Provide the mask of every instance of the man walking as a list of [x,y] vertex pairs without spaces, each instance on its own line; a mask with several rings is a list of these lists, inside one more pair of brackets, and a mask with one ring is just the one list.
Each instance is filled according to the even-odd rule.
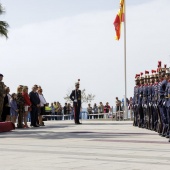
[[81,105],[81,90],[79,90],[79,82],[75,83],[75,91],[74,89],[70,95],[70,99],[73,101],[74,113],[74,118],[75,124],[81,124],[79,120],[80,111]]

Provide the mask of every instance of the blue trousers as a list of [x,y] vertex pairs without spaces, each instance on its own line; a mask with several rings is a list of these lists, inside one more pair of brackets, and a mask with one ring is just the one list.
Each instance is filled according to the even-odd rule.
[[161,116],[163,127],[166,127],[168,123],[167,118],[167,111],[165,106],[163,105],[159,105],[159,108]]
[[170,107],[167,107],[167,117],[168,127],[168,131],[170,131]]

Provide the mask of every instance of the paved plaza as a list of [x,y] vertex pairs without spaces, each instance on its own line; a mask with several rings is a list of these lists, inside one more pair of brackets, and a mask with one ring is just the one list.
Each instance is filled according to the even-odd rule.
[[131,121],[120,122],[112,121],[100,121],[89,120],[85,121],[84,120],[82,125],[74,125],[72,121],[51,121],[47,122],[45,127],[22,129],[17,129],[14,131],[0,134],[0,169],[3,170],[67,170],[71,169],[90,170],[150,170],[170,169],[170,143],[168,143],[168,139],[160,137],[156,132],[138,128],[133,126]]

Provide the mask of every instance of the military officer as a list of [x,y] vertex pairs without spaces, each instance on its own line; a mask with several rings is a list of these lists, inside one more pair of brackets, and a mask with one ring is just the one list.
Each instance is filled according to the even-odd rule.
[[133,103],[134,119],[133,125],[136,126],[138,126],[138,105],[139,91],[140,81],[139,77],[140,79],[140,74],[136,74],[135,79],[135,84],[136,84],[134,88],[134,92]]
[[147,94],[148,92],[147,96],[148,94],[147,99],[148,113],[148,117],[149,115],[148,120],[149,120],[148,123],[149,123],[148,126],[151,131],[153,128],[153,114],[152,99],[152,90],[153,82],[154,78],[153,80],[153,75],[149,75],[151,76],[148,75],[148,91]]
[[162,133],[161,131],[160,135],[165,136],[166,136],[167,128],[167,113],[165,103],[166,103],[165,100],[165,92],[167,84],[167,80],[165,79],[167,79],[165,75],[166,75],[165,72],[166,74],[166,70],[167,69],[163,68],[161,69],[160,70],[160,83],[157,85],[159,86],[158,89],[159,87],[158,92],[158,105],[160,113],[160,115],[162,122]]
[[81,80],[78,80],[78,82],[75,83],[75,91],[74,89],[70,95],[70,98],[73,102],[74,112],[74,118],[75,124],[81,124],[79,120],[81,105],[81,90],[79,90],[79,84],[80,86],[79,82]]
[[[166,71],[166,77],[168,82],[166,87],[165,94],[165,99],[166,103],[165,106],[166,104],[167,116],[167,132],[166,137],[169,138],[170,134],[170,71],[168,68]],[[170,138],[169,141],[170,143]]]
[[143,97],[143,93],[144,79],[142,71],[140,74],[140,82],[139,91],[138,106],[139,121],[138,126],[140,127],[144,127],[144,117],[142,105]]
[[145,71],[144,83],[143,88],[143,95],[142,104],[144,119],[144,124],[145,128],[147,128],[148,130],[149,126],[149,122],[148,107],[147,102],[148,98],[147,100],[148,94],[148,81],[147,83],[148,79],[147,81],[147,75],[150,73],[147,71]]
[[[159,124],[160,120],[158,119],[158,111],[159,113],[158,104],[158,85],[159,81],[157,72],[154,76],[154,81],[155,81],[153,86],[152,89],[152,96],[153,110],[153,115],[154,119],[153,117],[154,123],[154,130],[157,131],[158,131]],[[157,121],[159,120],[159,122]]]
[[2,83],[3,77],[2,73],[1,75],[0,73],[0,121],[2,121],[1,117],[3,109],[4,98],[5,94],[5,86],[3,82]]
[[156,72],[156,70],[153,70],[151,71],[152,73],[150,77],[150,82],[151,90],[150,88],[151,92],[151,101],[150,99],[151,105],[151,129],[156,131],[157,127],[156,129],[156,123],[155,122],[157,121],[156,116],[156,108],[158,108],[154,106],[156,106],[155,103],[155,75],[154,75]]
[[160,115],[160,113],[158,105],[158,96],[159,92],[158,87],[160,86],[158,86],[160,82],[159,80],[159,76],[157,72],[154,77],[155,77],[154,92],[154,103],[155,115],[154,113],[155,119],[154,123],[155,127],[155,130],[159,133],[160,132],[162,127],[162,123]]

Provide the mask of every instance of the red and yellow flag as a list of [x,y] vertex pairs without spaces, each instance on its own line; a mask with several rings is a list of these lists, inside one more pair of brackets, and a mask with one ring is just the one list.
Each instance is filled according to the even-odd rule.
[[118,40],[120,39],[121,29],[121,23],[124,22],[124,0],[120,0],[120,8],[117,14],[113,24],[114,24],[116,33],[115,39]]

